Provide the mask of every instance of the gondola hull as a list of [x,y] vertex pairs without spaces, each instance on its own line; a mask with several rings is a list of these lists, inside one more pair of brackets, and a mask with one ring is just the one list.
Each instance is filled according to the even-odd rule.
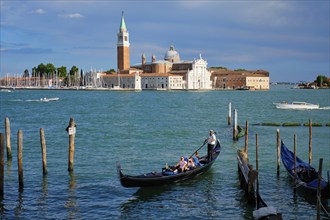
[[282,220],[282,214],[277,212],[276,208],[272,206],[268,206],[261,197],[259,193],[257,193],[257,208],[254,212],[253,210],[253,215],[254,219],[259,220]]
[[158,186],[167,185],[187,180],[205,173],[208,171],[216,160],[220,153],[221,149],[220,143],[218,141],[213,151],[213,156],[212,161],[208,162],[206,156],[203,156],[200,161],[202,164],[202,166],[198,166],[194,169],[187,171],[171,175],[166,175],[162,172],[153,172],[141,175],[133,176],[129,175],[125,175],[122,173],[120,165],[118,163],[117,168],[118,172],[120,181],[122,186],[127,187],[145,187]]
[[[297,180],[296,181],[297,186],[301,186],[302,187],[306,190],[310,192],[316,193],[317,192],[318,184],[318,172],[316,172],[314,168],[307,163],[303,161],[298,157],[296,155],[296,178],[295,179],[294,169],[294,153],[289,150],[284,144],[285,143],[281,142],[281,158],[284,165],[290,177]],[[328,182],[323,179],[321,179],[320,185],[322,198],[323,197],[329,198],[329,182]]]

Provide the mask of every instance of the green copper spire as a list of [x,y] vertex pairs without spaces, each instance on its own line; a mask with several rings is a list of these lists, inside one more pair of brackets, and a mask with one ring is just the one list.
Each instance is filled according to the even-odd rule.
[[120,32],[122,33],[127,31],[125,22],[124,17],[124,12],[122,12],[122,14],[120,26]]

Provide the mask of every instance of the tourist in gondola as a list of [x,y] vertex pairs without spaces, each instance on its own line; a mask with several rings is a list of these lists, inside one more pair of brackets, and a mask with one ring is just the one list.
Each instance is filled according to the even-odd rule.
[[213,149],[215,145],[216,141],[216,137],[213,130],[210,130],[208,140],[207,138],[208,144],[208,162],[212,161],[212,155]]
[[183,172],[187,164],[187,161],[185,161],[183,156],[182,155],[180,161],[176,164],[176,168],[178,171],[179,172]]
[[198,151],[195,152],[195,156],[197,159],[201,159],[200,158]]
[[191,170],[195,168],[196,167],[194,162],[192,158],[189,158],[186,168],[186,170]]

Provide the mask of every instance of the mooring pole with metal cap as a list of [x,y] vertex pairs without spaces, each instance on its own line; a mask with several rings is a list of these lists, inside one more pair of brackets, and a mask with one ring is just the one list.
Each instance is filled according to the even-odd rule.
[[76,125],[73,118],[70,118],[69,124],[66,130],[68,132],[69,136],[69,146],[68,163],[68,170],[69,172],[73,171],[74,159],[74,148],[75,150],[74,142],[76,130]]
[[228,125],[231,125],[231,102],[229,102],[229,106],[228,117]]
[[237,111],[238,110],[234,109],[234,118],[233,133],[233,140],[236,141],[237,139]]

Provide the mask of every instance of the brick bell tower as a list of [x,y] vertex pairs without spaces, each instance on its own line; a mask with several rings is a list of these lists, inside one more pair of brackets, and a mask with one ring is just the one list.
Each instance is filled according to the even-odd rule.
[[124,13],[122,12],[121,22],[120,25],[119,32],[117,35],[117,67],[119,72],[123,70],[126,70],[130,68],[130,52],[129,45],[130,47],[129,40],[129,34],[127,30],[124,18]]

